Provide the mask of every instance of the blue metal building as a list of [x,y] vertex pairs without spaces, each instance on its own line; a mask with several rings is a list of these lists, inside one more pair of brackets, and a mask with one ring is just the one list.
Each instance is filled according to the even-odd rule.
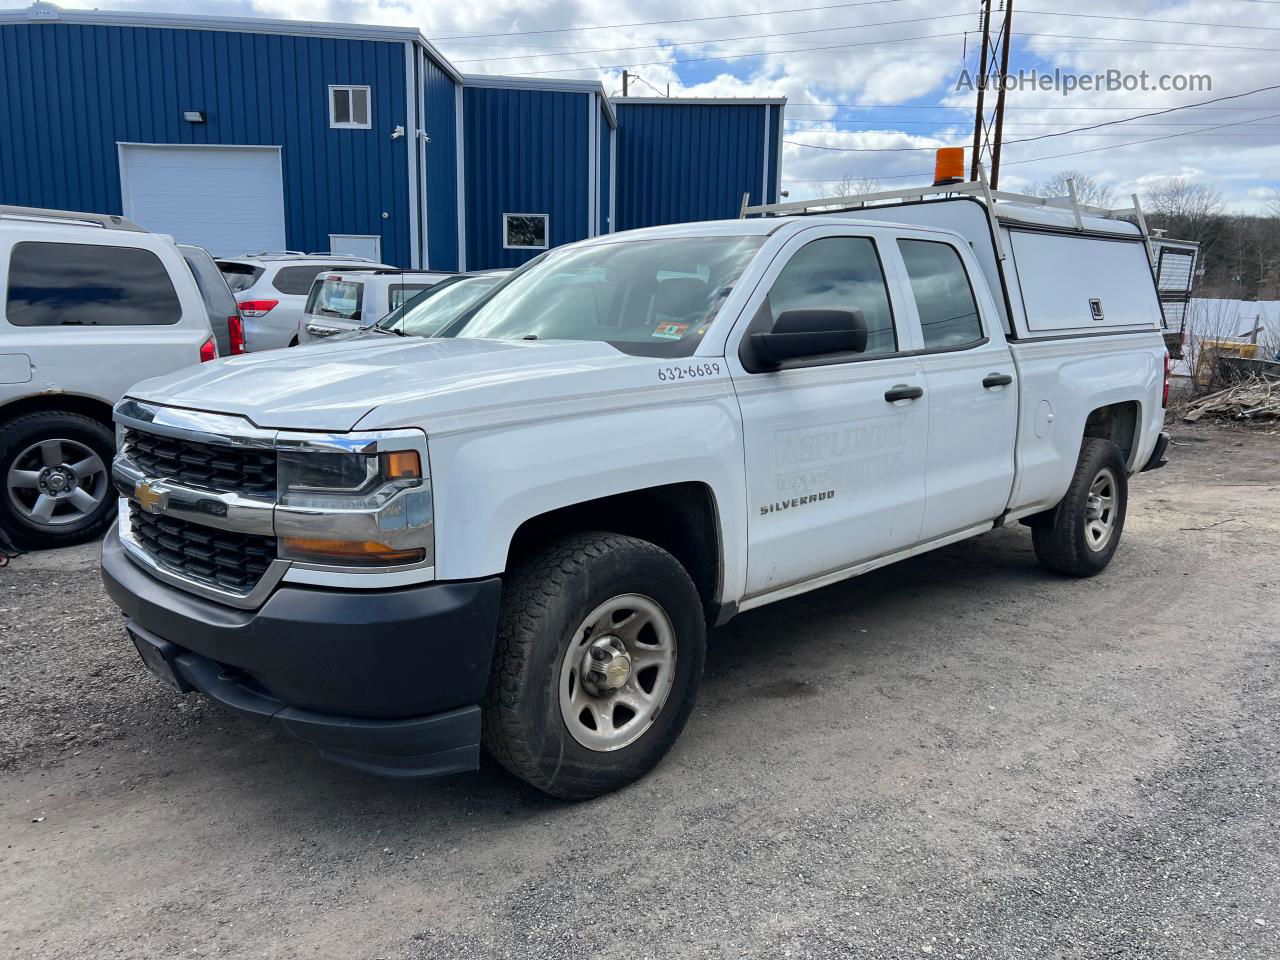
[[710,99],[628,98],[615,101],[618,118],[618,178],[621,183],[645,183],[648,189],[624,191],[618,203],[615,229],[622,230],[675,222],[715,219],[738,215],[745,194],[749,205],[778,202],[782,120],[786,99]]
[[39,2],[28,9],[0,12],[0,187],[0,203],[123,214],[145,226],[227,255],[257,249],[345,250],[408,267],[454,270],[518,265],[548,247],[628,227],[737,215],[744,192],[755,202],[777,199],[783,101],[610,100],[599,82],[461,75],[417,29],[65,9]]

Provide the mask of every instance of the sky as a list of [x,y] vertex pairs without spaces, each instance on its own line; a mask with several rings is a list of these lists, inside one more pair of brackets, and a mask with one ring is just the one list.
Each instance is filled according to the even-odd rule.
[[[632,96],[787,96],[782,188],[794,199],[831,194],[848,182],[874,180],[879,190],[929,183],[936,146],[972,146],[975,92],[961,81],[979,74],[979,0],[660,0],[607,3],[600,0],[489,0],[483,4],[434,0],[192,0],[188,2],[96,0],[100,8],[414,26],[465,72],[600,80],[609,94],[620,94],[622,69],[636,75]],[[1007,95],[1000,188],[1021,192],[1065,169],[1082,171],[1112,190],[1118,202],[1176,176],[1213,185],[1236,212],[1262,212],[1276,199],[1280,178],[1280,0],[1110,0],[1015,0],[1010,69],[1083,76],[1148,73],[1148,90],[1012,89]],[[1165,75],[1200,85],[1189,89],[1153,89]],[[1184,109],[1084,131],[1076,130],[1172,107]]]

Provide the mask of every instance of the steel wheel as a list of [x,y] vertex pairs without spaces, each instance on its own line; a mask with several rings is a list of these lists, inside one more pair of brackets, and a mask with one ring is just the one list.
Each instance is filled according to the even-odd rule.
[[90,516],[101,506],[110,488],[108,469],[102,458],[83,442],[66,439],[46,439],[33,444],[20,453],[9,468],[6,484],[9,501],[18,514],[37,524],[56,526],[74,523]]
[[1085,540],[1090,549],[1096,552],[1106,548],[1114,534],[1117,502],[1117,483],[1115,475],[1110,468],[1103,468],[1095,477],[1090,487],[1086,503],[1085,516]]
[[638,594],[624,594],[608,600],[591,612],[571,637],[561,661],[559,699],[562,719],[571,736],[582,746],[598,752],[616,751],[634,742],[648,730],[664,706],[675,676],[676,636],[670,619],[659,603]]

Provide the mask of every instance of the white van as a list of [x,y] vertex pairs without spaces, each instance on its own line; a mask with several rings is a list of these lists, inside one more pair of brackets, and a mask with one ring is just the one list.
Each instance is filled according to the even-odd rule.
[[187,263],[171,238],[147,232],[118,216],[0,206],[0,484],[0,526],[19,547],[36,548],[69,545],[97,537],[116,514],[117,500],[108,475],[115,448],[110,408],[132,384],[218,356],[204,300]]
[[359,269],[319,274],[314,281],[296,335],[298,344],[313,342],[339,334],[349,333],[378,321],[423,291],[454,275],[449,273],[428,271],[404,271],[392,269]]

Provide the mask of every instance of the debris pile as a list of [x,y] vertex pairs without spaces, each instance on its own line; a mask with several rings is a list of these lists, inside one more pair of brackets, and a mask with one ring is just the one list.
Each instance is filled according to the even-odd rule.
[[1194,422],[1206,416],[1240,420],[1253,419],[1280,418],[1280,380],[1263,377],[1251,377],[1223,389],[1194,400],[1183,415],[1183,420]]

